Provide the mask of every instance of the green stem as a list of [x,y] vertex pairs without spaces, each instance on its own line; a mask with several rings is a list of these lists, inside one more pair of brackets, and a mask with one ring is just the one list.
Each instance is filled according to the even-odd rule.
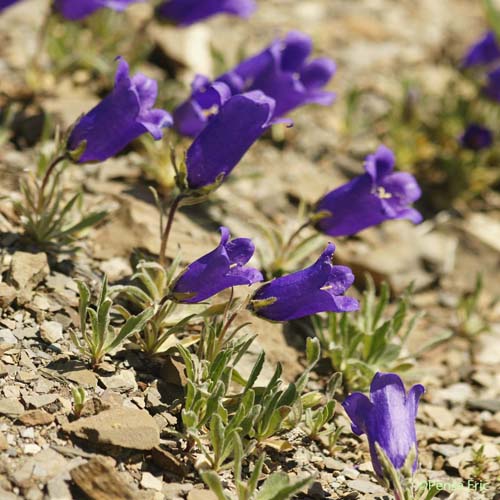
[[299,236],[301,232],[311,224],[311,220],[309,219],[304,223],[293,233],[292,234],[283,248],[283,256],[289,250],[291,246],[295,239]]
[[52,161],[46,170],[39,189],[38,204],[38,210],[39,214],[43,209],[44,199],[44,193],[51,175],[58,164],[66,159],[66,153],[57,157]]
[[296,230],[292,234],[287,241],[283,246],[281,250],[281,255],[276,259],[272,265],[272,269],[280,269],[282,264],[286,257],[286,255],[292,246],[292,244],[304,229],[310,225],[312,221],[309,219],[304,223]]
[[170,234],[174,219],[175,214],[183,197],[182,195],[178,195],[173,201],[170,207],[167,222],[162,236],[160,249],[159,256],[159,264],[164,267],[166,263],[166,252],[167,248],[168,240]]

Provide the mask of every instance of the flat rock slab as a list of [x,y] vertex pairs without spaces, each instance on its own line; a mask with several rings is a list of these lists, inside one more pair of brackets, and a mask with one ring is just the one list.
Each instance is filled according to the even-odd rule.
[[20,416],[24,411],[24,407],[17,398],[4,398],[0,400],[0,415],[5,415],[12,418],[16,418]]
[[101,412],[97,415],[81,419],[63,426],[63,431],[79,438],[87,440],[93,443],[111,445],[126,448],[140,450],[149,450],[160,444],[160,439],[158,426],[153,418],[147,411],[128,408],[115,408]]
[[15,252],[12,258],[10,270],[10,282],[17,288],[23,290],[30,290],[37,286],[49,273],[49,269],[47,257],[45,253],[38,253],[34,254],[25,252]]
[[80,489],[92,500],[133,500],[137,497],[137,493],[120,475],[116,470],[108,465],[105,461],[98,457],[94,457],[88,462],[72,469],[70,473],[73,480]]
[[43,425],[47,425],[53,422],[55,419],[54,415],[51,414],[39,409],[34,409],[36,410],[31,410],[23,413],[19,418],[20,422],[21,422],[25,425],[32,426]]

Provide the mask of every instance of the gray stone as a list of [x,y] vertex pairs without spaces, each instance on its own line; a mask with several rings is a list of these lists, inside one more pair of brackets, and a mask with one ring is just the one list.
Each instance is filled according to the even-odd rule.
[[326,457],[323,463],[326,469],[332,471],[341,471],[345,469],[346,468],[346,464],[345,464],[339,460],[335,459],[331,457]]
[[24,454],[29,455],[34,455],[38,454],[41,450],[40,446],[34,443],[28,443],[30,444],[26,444],[23,446],[23,450]]
[[141,450],[150,450],[160,443],[159,430],[154,419],[149,415],[148,411],[125,408],[114,408],[109,410],[103,411],[97,415],[81,419],[63,426],[63,431],[82,439],[101,444],[107,444],[127,448]]
[[79,385],[85,387],[95,387],[97,384],[97,378],[94,372],[90,370],[86,369],[78,369],[70,371],[63,374],[66,379]]
[[48,413],[43,410],[36,409],[25,412],[21,415],[20,414],[19,420],[25,425],[35,426],[38,425],[47,425],[53,422],[55,418],[53,415]]
[[354,479],[356,480],[347,481],[347,485],[351,488],[362,493],[367,494],[387,494],[384,488],[367,480],[361,479]]
[[20,416],[24,411],[24,407],[18,399],[14,398],[2,398],[0,401],[0,414],[5,415],[12,418],[16,418]]
[[477,410],[481,411],[485,410],[490,412],[495,413],[500,411],[500,399],[478,399],[474,400],[467,400],[467,407],[472,410]]
[[49,273],[49,268],[46,253],[39,253],[35,254],[24,252],[15,252],[12,258],[10,269],[10,281],[16,288],[23,291],[31,290],[39,284]]
[[0,285],[0,307],[4,308],[8,306],[13,302],[17,295],[17,292],[15,288],[5,283],[1,282]]
[[142,488],[147,489],[151,489],[157,491],[162,491],[162,488],[163,482],[161,478],[156,477],[152,474],[148,472],[143,472],[140,484]]
[[72,500],[73,496],[72,496],[68,485],[66,481],[61,477],[57,477],[47,482],[47,495],[49,499],[54,500]]
[[137,384],[133,372],[128,370],[123,370],[118,373],[112,376],[108,377],[101,377],[100,379],[107,389],[114,390],[122,391],[137,390]]
[[18,340],[14,335],[10,329],[0,329],[0,345],[2,344],[15,345],[18,341]]
[[184,497],[186,494],[194,488],[193,484],[189,483],[164,483],[163,486],[162,491],[166,498]]
[[211,491],[210,490],[193,488],[189,492],[187,496],[187,500],[217,500],[218,497]]
[[70,473],[72,479],[81,490],[90,498],[96,500],[133,500],[138,498],[137,492],[125,480],[122,474],[119,474],[109,463],[109,462],[101,457],[96,457],[91,459],[86,463],[72,469]]
[[357,479],[360,474],[356,469],[351,468],[347,468],[343,470],[343,474],[346,478],[351,479]]
[[26,404],[30,406],[30,407],[39,408],[46,406],[53,403],[58,399],[58,395],[54,394],[42,394],[44,395],[39,395],[27,396],[23,398]]
[[55,321],[50,321],[44,320],[40,327],[40,336],[45,342],[49,343],[54,343],[61,339],[63,335],[63,326],[59,323]]
[[50,448],[48,448],[41,451],[36,455],[24,461],[16,470],[12,476],[14,483],[18,486],[24,488],[28,487],[32,481],[38,481],[44,484],[51,479],[62,474],[67,470],[68,464],[67,460],[61,455]]

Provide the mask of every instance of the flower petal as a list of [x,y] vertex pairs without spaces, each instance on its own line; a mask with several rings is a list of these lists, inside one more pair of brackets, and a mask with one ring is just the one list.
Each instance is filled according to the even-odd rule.
[[312,51],[312,39],[307,35],[298,31],[292,31],[287,34],[282,43],[283,46],[281,54],[281,68],[283,71],[293,73],[300,72],[306,60]]
[[499,59],[500,59],[500,47],[497,42],[496,37],[493,31],[488,31],[484,36],[473,45],[470,48],[463,61],[463,67],[469,67],[475,65],[484,65],[489,64]]
[[255,0],[206,0],[202,1],[198,0],[167,0],[158,6],[157,13],[161,16],[181,26],[187,26],[217,14],[224,13],[243,17],[247,17],[252,14],[255,9]]
[[353,432],[358,435],[361,435],[367,432],[367,427],[366,422],[369,417],[370,413],[373,409],[373,405],[370,401],[363,393],[356,392],[349,395],[342,403],[342,405],[352,422],[351,427]]
[[395,155],[390,149],[383,145],[381,145],[374,154],[367,156],[365,163],[365,169],[369,174],[375,184],[379,184],[384,178],[386,176],[392,172],[395,164]]
[[216,116],[212,118],[202,132],[197,136],[187,152],[186,159],[189,188],[196,189],[215,183],[218,178],[227,176],[241,159],[248,149],[262,134],[268,126],[274,109],[274,100],[266,96],[261,92],[255,91],[234,96],[227,101]]

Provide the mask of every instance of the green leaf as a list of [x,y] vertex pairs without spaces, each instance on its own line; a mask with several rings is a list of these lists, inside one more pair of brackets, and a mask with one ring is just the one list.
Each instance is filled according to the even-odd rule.
[[258,459],[255,463],[254,469],[249,479],[247,484],[250,497],[254,494],[255,490],[256,490],[258,481],[261,474],[264,463],[266,457],[265,453],[261,453]]
[[186,369],[187,378],[191,381],[195,382],[195,369],[192,355],[191,354],[188,349],[187,349],[181,344],[177,344],[177,349],[183,358]]
[[242,473],[243,452],[243,448],[240,436],[236,434],[233,439],[234,461],[234,471],[233,475],[235,482],[241,481]]
[[97,330],[98,344],[103,347],[108,333],[110,321],[110,312],[112,304],[112,299],[106,298],[103,302],[99,304],[97,311]]
[[218,500],[231,500],[231,497],[227,496],[224,492],[223,488],[222,483],[217,473],[213,471],[206,471],[200,473],[201,478],[214,494],[217,496]]
[[483,0],[483,3],[485,11],[485,15],[488,23],[495,32],[496,36],[500,39],[500,13],[495,7],[492,0]]
[[265,354],[262,350],[258,356],[257,360],[254,365],[251,372],[244,389],[242,393],[245,393],[252,388],[256,381],[262,370],[265,359]]
[[107,214],[107,211],[102,211],[100,212],[95,212],[84,218],[77,223],[70,227],[58,233],[58,236],[71,235],[74,233],[77,233],[100,222]]
[[312,476],[293,482],[291,480],[289,476],[284,472],[277,472],[268,477],[257,494],[254,500],[286,500],[290,498],[301,490],[313,480]]
[[127,337],[136,332],[141,330],[148,321],[150,320],[154,313],[154,310],[151,308],[145,310],[141,313],[139,315],[130,317],[122,327],[119,333],[107,347],[107,350],[112,350],[119,346]]
[[418,350],[412,355],[415,357],[419,357],[426,352],[432,349],[438,345],[450,339],[454,334],[452,330],[447,330],[439,334],[426,343]]
[[85,333],[86,329],[87,311],[89,303],[90,297],[90,292],[86,284],[81,281],[76,281],[79,292],[79,305],[80,327],[83,336]]
[[321,354],[321,350],[319,340],[320,339],[308,337],[306,345],[306,356],[307,360],[308,368],[311,369],[318,363]]
[[384,281],[381,285],[380,290],[380,296],[377,304],[373,314],[372,323],[372,328],[377,328],[377,325],[388,303],[390,296],[389,286],[387,282]]
[[222,420],[220,416],[216,413],[211,416],[210,422],[210,439],[214,454],[216,458],[220,457],[222,455],[224,443],[224,428]]
[[291,406],[296,400],[298,396],[297,389],[295,385],[296,384],[290,383],[287,388],[281,395],[277,403],[277,406]]

